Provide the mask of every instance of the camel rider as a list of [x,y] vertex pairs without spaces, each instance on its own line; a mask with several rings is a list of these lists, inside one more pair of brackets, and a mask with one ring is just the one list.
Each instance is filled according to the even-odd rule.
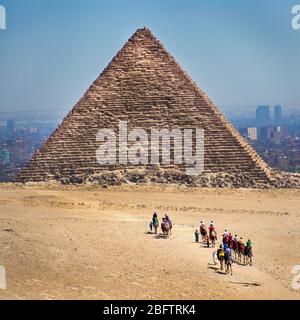
[[252,248],[252,244],[253,245],[251,240],[249,238],[246,244],[246,245],[248,248]]
[[248,241],[247,241],[245,249],[247,248],[247,254],[246,254],[249,260],[249,263],[251,267],[252,265],[252,259],[253,255],[252,246],[253,245],[251,240],[249,238]]
[[167,219],[163,217],[162,220],[162,225],[164,225],[168,224],[168,223]]
[[165,222],[169,224],[171,227],[172,223],[168,215],[166,213],[165,215]]
[[206,228],[205,222],[204,224],[203,221],[200,221],[200,227],[204,229]]
[[226,229],[223,235],[223,244],[228,244],[228,243],[229,237],[228,239],[229,234],[227,230]]
[[237,235],[235,235],[233,240],[232,243],[232,249],[236,252],[238,249],[238,243],[239,239]]
[[217,233],[214,225],[212,224],[210,224],[209,231],[209,236],[212,237],[212,235],[215,239],[216,241],[217,239]]
[[238,242],[238,248],[239,252],[243,252],[244,250],[245,245],[244,244],[244,243],[242,236]]

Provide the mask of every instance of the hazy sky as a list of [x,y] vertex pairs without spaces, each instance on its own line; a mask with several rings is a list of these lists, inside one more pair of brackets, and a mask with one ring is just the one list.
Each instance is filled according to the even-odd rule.
[[254,106],[258,104],[281,104],[285,106],[300,106],[300,30],[296,31],[291,28],[291,9],[299,0],[163,0],[0,0],[0,5],[6,6],[7,16],[7,30],[0,30],[0,111],[29,110],[57,110],[68,111],[75,103],[121,47],[137,28],[147,26],[164,44],[167,49],[218,106]]

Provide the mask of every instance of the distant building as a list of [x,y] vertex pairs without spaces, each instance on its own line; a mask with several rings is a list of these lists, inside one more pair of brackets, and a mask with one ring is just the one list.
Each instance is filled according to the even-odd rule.
[[255,127],[251,128],[248,128],[247,133],[249,139],[253,141],[257,140],[257,128]]
[[12,135],[13,131],[14,131],[15,125],[13,120],[7,120],[7,124],[6,128],[7,134],[8,136]]
[[0,120],[0,139],[4,137],[6,129],[5,125]]
[[5,148],[1,150],[0,151],[0,163],[3,164],[9,164],[10,162],[10,152]]
[[259,127],[258,132],[258,137],[257,137],[259,141],[265,141],[269,139],[270,137],[270,128],[266,126],[262,127]]
[[278,105],[274,107],[274,125],[277,126],[281,126],[282,122],[282,107]]
[[276,144],[280,144],[281,142],[281,128],[280,126],[276,126],[271,128],[270,129],[270,141],[271,141]]
[[269,126],[271,122],[270,119],[270,110],[269,106],[263,105],[259,106],[258,106],[256,110],[256,125],[258,128],[263,127]]

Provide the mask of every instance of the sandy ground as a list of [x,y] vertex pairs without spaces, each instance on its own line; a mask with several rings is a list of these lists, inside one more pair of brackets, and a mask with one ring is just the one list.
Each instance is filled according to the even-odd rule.
[[[39,185],[25,186],[2,184],[0,188],[0,264],[6,268],[7,278],[7,290],[0,290],[0,299],[300,299],[300,291],[292,290],[292,267],[300,264],[300,190],[235,190],[197,189],[173,187],[123,187],[104,189],[92,187],[64,187]],[[194,242],[194,232],[201,218],[208,223],[212,219],[216,222],[219,233],[227,228],[234,233],[254,241],[254,267],[233,264],[233,276],[222,274],[212,262],[212,250]],[[168,213],[174,224],[172,236],[166,240],[148,233],[148,224],[154,209],[160,215]]]

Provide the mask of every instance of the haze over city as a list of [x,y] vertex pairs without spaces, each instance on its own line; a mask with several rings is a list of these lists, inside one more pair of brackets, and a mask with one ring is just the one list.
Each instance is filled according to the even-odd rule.
[[257,104],[280,105],[296,108],[300,105],[299,75],[300,65],[300,33],[291,28],[293,0],[265,1],[254,0],[250,2],[229,0],[224,5],[224,1],[190,0],[182,2],[172,1],[126,1],[114,0],[74,2],[69,0],[57,1],[33,1],[2,0],[1,4],[7,9],[7,29],[0,32],[1,54],[0,111],[54,111],[64,115],[74,104],[136,29],[145,25],[150,28],[182,66],[221,109],[233,112],[241,110],[253,110]]

